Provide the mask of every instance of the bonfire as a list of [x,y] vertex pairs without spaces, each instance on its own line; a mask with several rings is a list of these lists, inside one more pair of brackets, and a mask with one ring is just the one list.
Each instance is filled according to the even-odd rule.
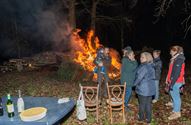
[[[96,36],[94,40],[93,39],[94,34],[93,30],[90,30],[87,34],[87,35],[86,39],[84,39],[79,35],[80,29],[77,29],[77,30],[73,32],[71,38],[72,46],[75,50],[75,56],[74,61],[82,66],[84,69],[85,70],[92,72],[95,67],[95,65],[93,62],[96,56],[96,52],[98,48],[103,47],[103,46],[100,42],[97,36]],[[120,62],[119,53],[115,50],[111,48],[110,49],[110,55],[112,59],[112,64],[111,69],[109,73],[109,77],[112,79],[118,79],[119,77],[121,64]],[[94,79],[96,77],[95,75]]]

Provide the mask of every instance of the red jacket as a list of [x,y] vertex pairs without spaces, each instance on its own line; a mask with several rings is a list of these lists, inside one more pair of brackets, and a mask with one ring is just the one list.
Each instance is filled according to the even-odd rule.
[[170,84],[174,85],[176,83],[184,83],[185,66],[185,58],[183,54],[178,55],[171,63],[170,62],[167,78],[167,82]]

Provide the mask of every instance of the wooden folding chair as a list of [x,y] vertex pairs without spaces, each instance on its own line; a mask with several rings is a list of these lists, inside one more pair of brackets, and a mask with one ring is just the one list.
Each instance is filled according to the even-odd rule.
[[108,106],[109,114],[111,124],[113,123],[113,119],[112,117],[113,111],[122,111],[123,121],[124,124],[125,122],[125,107],[124,103],[125,93],[126,87],[126,83],[123,85],[108,85],[108,82],[107,84],[108,94],[108,98],[107,102]]
[[98,99],[99,89],[99,83],[98,86],[82,86],[83,92],[85,103],[86,110],[92,112],[92,111],[96,111],[96,120],[98,123],[99,111],[99,103]]

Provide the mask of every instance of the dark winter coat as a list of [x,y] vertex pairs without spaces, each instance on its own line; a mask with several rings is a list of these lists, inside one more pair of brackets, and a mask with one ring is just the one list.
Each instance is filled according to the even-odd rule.
[[103,64],[105,68],[106,72],[108,72],[111,66],[111,58],[108,54],[108,56],[102,55],[104,56],[97,56],[94,60],[93,62],[97,67],[99,62],[103,62]]
[[145,64],[141,64],[138,68],[136,74],[135,83],[134,81],[134,86],[136,86],[136,89],[135,90],[138,95],[147,96],[151,96],[155,95],[156,91],[154,90],[156,90],[155,85],[155,72],[154,68],[153,63],[143,63]]
[[109,55],[107,56],[104,55],[103,62],[103,64],[105,68],[106,73],[109,73],[111,66],[111,62],[112,60],[110,56]]
[[153,62],[154,63],[155,75],[156,80],[160,80],[161,76],[162,64],[162,62],[160,58],[155,58]]
[[169,69],[167,77],[167,82],[172,86],[176,83],[184,83],[185,66],[185,58],[184,54],[179,54],[175,59],[171,60],[171,62],[169,66]]
[[124,84],[126,82],[127,87],[132,87],[133,85],[133,83],[135,79],[135,75],[137,67],[138,66],[137,61],[132,61],[126,57],[125,56],[122,60],[121,75],[121,79],[120,77],[121,83],[122,84]]

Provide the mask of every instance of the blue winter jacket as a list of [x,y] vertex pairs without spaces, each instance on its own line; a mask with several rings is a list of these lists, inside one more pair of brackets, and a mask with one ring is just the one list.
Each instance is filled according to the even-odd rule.
[[136,89],[135,90],[138,95],[147,96],[151,96],[155,95],[155,89],[156,91],[155,84],[155,72],[153,63],[143,63],[145,64],[141,64],[138,68],[136,74],[135,83],[134,81],[134,86],[136,86]]

